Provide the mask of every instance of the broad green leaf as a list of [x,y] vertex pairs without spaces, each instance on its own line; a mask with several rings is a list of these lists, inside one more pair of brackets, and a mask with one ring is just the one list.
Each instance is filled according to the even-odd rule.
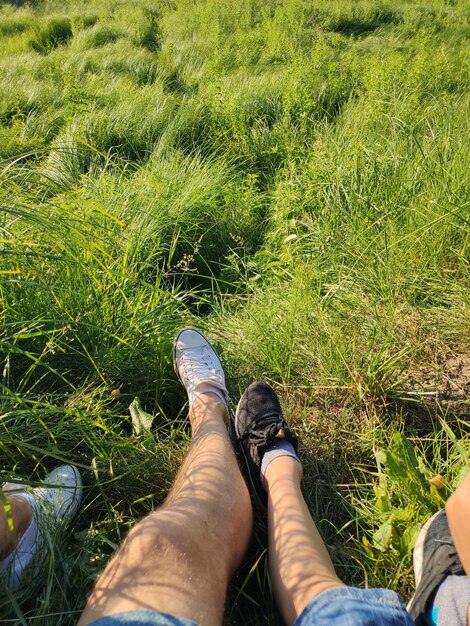
[[393,513],[378,529],[373,536],[373,544],[375,548],[382,552],[388,548],[392,539],[393,529]]
[[129,410],[132,418],[132,422],[133,432],[136,436],[150,431],[153,421],[154,417],[142,409],[141,404],[140,398],[136,397],[129,406]]

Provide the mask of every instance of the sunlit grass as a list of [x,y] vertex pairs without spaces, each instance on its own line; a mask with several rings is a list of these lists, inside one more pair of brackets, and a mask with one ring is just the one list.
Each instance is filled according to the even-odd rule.
[[[6,598],[1,609],[5,618],[42,625],[74,624],[94,579],[131,524],[162,502],[188,444],[184,394],[172,370],[171,347],[174,333],[187,322],[205,329],[219,348],[234,401],[250,380],[264,378],[274,385],[301,440],[305,469],[304,492],[344,579],[351,584],[390,585],[407,597],[412,585],[410,550],[415,530],[457,484],[468,463],[468,442],[463,426],[468,410],[468,380],[465,376],[469,318],[468,75],[467,3],[338,1],[228,2],[178,0],[155,7],[143,0],[133,5],[94,0],[82,11],[58,1],[0,8],[0,227],[1,421],[2,477],[38,480],[60,462],[76,463],[84,477],[84,502],[71,533],[56,543],[42,592],[32,600]],[[281,623],[270,592],[263,527],[259,524],[245,564],[229,593],[227,622],[237,624]],[[419,498],[385,461],[377,474],[377,450],[404,451],[403,435],[410,440],[422,462],[416,479],[425,487]],[[151,435],[134,436],[128,407],[136,396],[154,419]],[[436,495],[426,483],[432,472],[446,476],[447,488]],[[377,493],[392,490],[389,510],[379,509]],[[405,544],[395,541],[405,522],[410,528]],[[380,533],[393,539],[379,545]]]

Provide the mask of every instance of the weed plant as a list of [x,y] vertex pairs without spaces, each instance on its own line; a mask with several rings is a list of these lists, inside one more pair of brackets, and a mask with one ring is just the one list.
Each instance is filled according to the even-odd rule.
[[[171,347],[174,333],[188,322],[205,330],[218,345],[234,399],[253,378],[273,383],[299,436],[305,469],[304,492],[343,579],[350,584],[391,587],[407,598],[413,591],[411,551],[419,527],[448,497],[468,468],[469,336],[469,85],[468,0],[375,3],[370,0],[275,0],[135,2],[92,0],[80,8],[62,0],[0,3],[0,310],[1,342],[0,441],[2,478],[37,482],[58,463],[75,463],[84,475],[84,502],[70,532],[52,541],[44,583],[35,597],[1,599],[2,624],[74,625],[94,580],[131,525],[163,501],[189,443],[185,399],[172,368]],[[267,569],[265,527],[258,520],[246,561],[229,590],[226,624],[280,624]],[[129,408],[130,403],[155,417],[150,432],[136,434]]]

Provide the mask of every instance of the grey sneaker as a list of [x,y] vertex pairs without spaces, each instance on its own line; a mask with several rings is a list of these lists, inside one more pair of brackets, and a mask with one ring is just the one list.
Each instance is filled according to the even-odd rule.
[[190,406],[198,394],[196,388],[205,383],[210,385],[226,404],[230,401],[225,385],[225,375],[217,353],[204,335],[194,327],[186,327],[179,332],[174,340],[173,353],[174,368],[180,381],[187,391]]
[[464,575],[465,572],[458,556],[448,525],[446,512],[443,508],[430,518],[420,531],[413,551],[413,564],[415,576],[416,590],[407,607],[409,613],[417,626],[425,626],[429,623],[426,618],[426,614],[431,599],[437,588],[448,574]]
[[[80,474],[77,468],[71,465],[63,465],[52,470],[46,477],[43,486],[31,488],[24,484],[14,483],[5,483],[2,488],[5,495],[15,496],[25,499],[32,508],[32,521],[20,539],[15,550],[4,559],[0,561],[0,575],[4,580],[4,584],[12,591],[19,591],[25,586],[29,587],[48,565],[48,559],[47,554],[51,538],[56,534],[61,524],[69,520],[77,510],[81,500],[81,489],[82,483]],[[24,575],[26,571],[28,575],[28,581]]]

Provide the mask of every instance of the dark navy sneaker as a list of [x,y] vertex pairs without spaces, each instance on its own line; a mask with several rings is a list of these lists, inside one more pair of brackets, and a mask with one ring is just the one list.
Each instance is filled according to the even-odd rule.
[[274,391],[269,384],[262,382],[253,382],[245,391],[238,404],[235,417],[235,428],[239,444],[244,457],[253,496],[256,504],[265,512],[267,505],[267,493],[262,483],[261,472],[261,463],[264,453],[274,444],[282,440],[291,443],[297,453],[298,441],[296,436],[289,428],[283,416],[279,401]]
[[415,576],[416,590],[408,605],[407,610],[417,626],[427,626],[428,622],[426,616],[429,605],[436,590],[445,577],[450,574],[459,575],[464,575],[465,573],[450,532],[445,509],[442,509],[430,518],[420,531],[413,551],[413,564]]

